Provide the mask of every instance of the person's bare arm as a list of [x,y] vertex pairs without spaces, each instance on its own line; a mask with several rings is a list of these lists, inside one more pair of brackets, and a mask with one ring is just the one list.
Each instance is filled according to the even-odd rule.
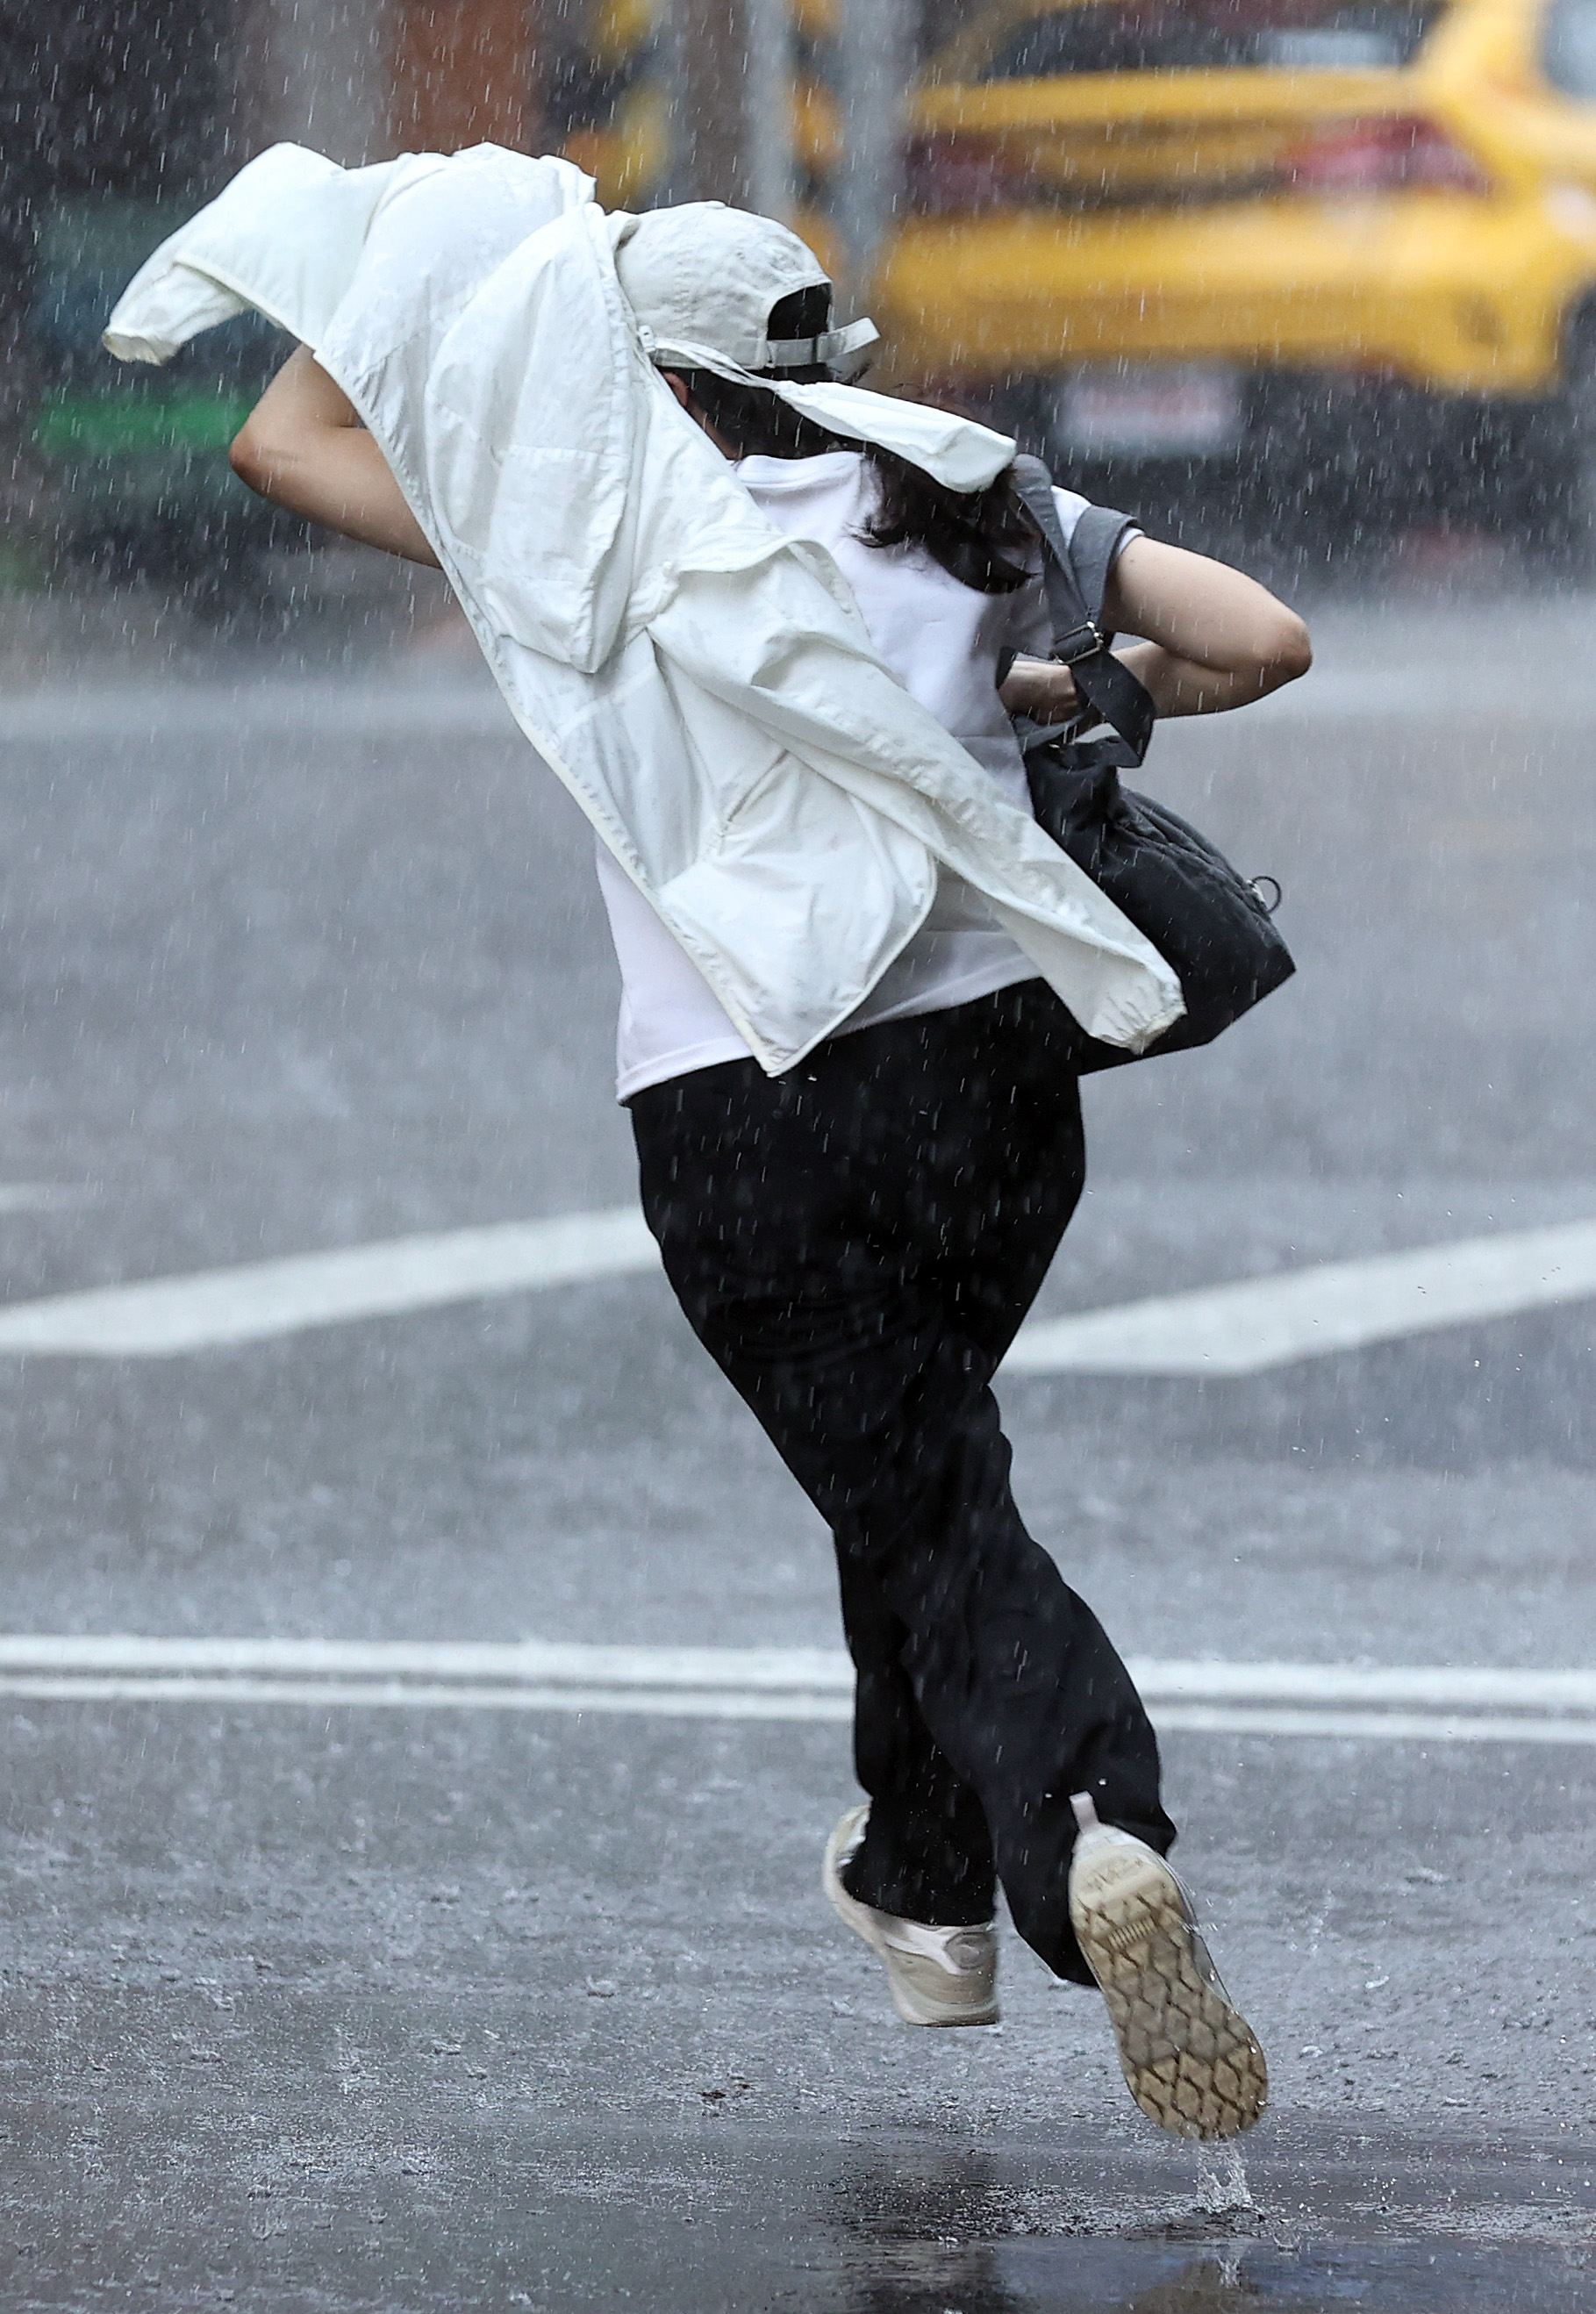
[[411,561],[436,567],[436,557],[404,499],[375,440],[363,427],[346,395],[302,346],[273,380],[232,445],[230,464],[245,484],[273,503],[362,543]]
[[[1106,592],[1103,617],[1111,629],[1145,638],[1116,653],[1150,691],[1160,717],[1212,713],[1251,703],[1307,672],[1312,661],[1309,638],[1302,620],[1255,581],[1229,566],[1157,541],[1135,537],[1120,552]],[[1080,702],[1070,670],[1038,660],[1019,658],[1001,689],[1004,705],[1042,722],[1063,721],[1079,711]]]

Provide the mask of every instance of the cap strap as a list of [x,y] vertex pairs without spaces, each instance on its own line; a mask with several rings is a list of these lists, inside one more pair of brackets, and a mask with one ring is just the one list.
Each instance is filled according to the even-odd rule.
[[843,355],[853,353],[879,340],[879,332],[873,322],[867,317],[837,330],[810,338],[766,341],[764,352],[770,366],[784,367],[816,366],[828,363]]

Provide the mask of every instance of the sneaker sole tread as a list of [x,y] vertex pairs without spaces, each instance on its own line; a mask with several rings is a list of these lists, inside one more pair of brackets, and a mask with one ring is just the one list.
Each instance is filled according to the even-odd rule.
[[1237,2136],[1255,2125],[1267,2101],[1267,2070],[1263,2052],[1245,2019],[1198,1965],[1192,1921],[1175,1876],[1158,1860],[1115,1858],[1086,1868],[1071,1903],[1077,1937],[1105,1998],[1126,2085],[1141,2110],[1168,2133],[1201,2142]]

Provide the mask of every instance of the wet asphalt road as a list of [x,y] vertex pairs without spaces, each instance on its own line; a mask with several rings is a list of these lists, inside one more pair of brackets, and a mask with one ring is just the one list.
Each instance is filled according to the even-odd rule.
[[[1212,1917],[1221,1960],[1271,2053],[1275,2098],[1238,2173],[1158,2139],[1124,2100],[1094,1998],[1055,1990],[1012,1941],[1000,2033],[909,2033],[816,1893],[819,1841],[852,1789],[844,1728],[590,1716],[0,1699],[4,2303],[36,2308],[849,2310],[863,2314],[1226,2314],[1237,2310],[1596,2308],[1596,1862],[1589,1748],[1172,1735],[1165,1747],[1185,1865]],[[630,1149],[609,1086],[613,981],[580,820],[517,743],[466,663],[436,648],[349,677],[260,658],[127,681],[101,667],[6,701],[0,759],[0,1179],[70,1194],[0,1214],[11,1297],[625,1200]],[[1301,977],[1213,1051],[1100,1081],[1089,1095],[1094,1184],[1043,1305],[1056,1311],[1486,1230],[1596,1216],[1596,677],[1591,601],[1345,604],[1323,614],[1311,684],[1247,718],[1161,734],[1152,785],[1285,889]],[[15,1631],[834,1644],[824,1538],[650,1276],[381,1320],[163,1362],[34,1359],[0,1373],[1,1628]],[[1592,1308],[1579,1304],[1221,1382],[1054,1378],[1006,1383],[1023,1503],[1126,1650],[1167,1656],[1578,1667],[1596,1663]]]

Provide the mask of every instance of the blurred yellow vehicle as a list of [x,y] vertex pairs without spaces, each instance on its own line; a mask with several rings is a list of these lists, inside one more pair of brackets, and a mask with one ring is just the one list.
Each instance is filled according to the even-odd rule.
[[1364,489],[1373,461],[1401,467],[1439,508],[1505,491],[1546,536],[1586,531],[1596,510],[1596,0],[1183,0],[995,1],[935,57],[913,101],[905,217],[884,261],[873,299],[900,377],[953,384],[1023,424],[1066,464],[1160,458],[1257,464],[1271,444],[1344,498]]

